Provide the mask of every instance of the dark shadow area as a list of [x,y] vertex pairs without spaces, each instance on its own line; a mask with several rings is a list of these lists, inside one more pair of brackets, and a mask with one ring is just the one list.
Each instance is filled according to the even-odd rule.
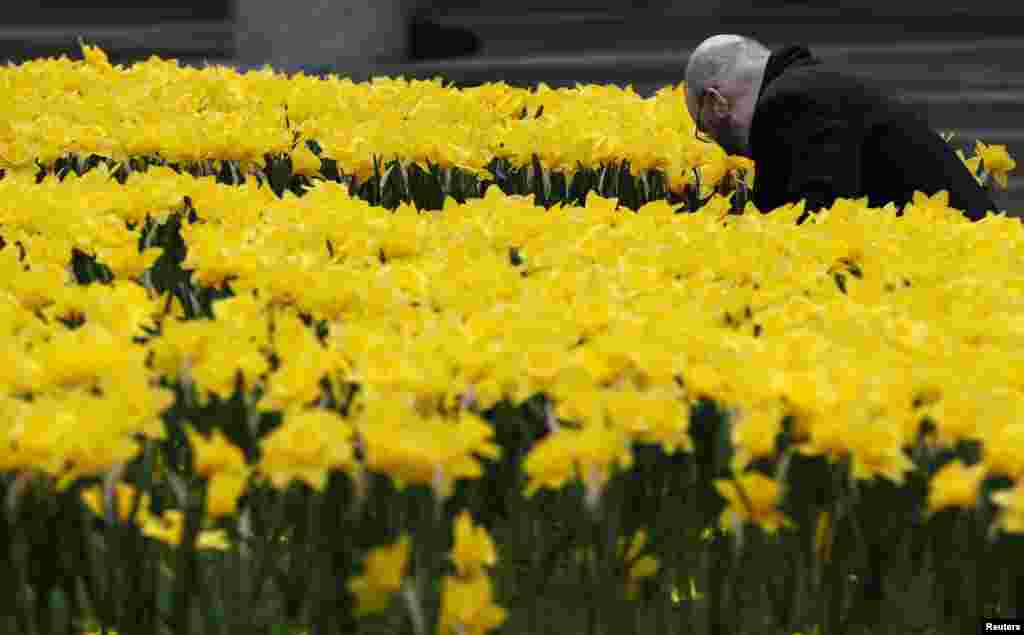
[[475,55],[481,50],[482,42],[480,36],[469,29],[451,24],[441,24],[428,13],[419,13],[413,17],[410,29],[409,61],[434,60]]

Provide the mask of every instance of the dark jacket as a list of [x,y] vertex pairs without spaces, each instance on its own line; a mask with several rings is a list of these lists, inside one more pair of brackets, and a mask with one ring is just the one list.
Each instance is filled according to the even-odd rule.
[[867,194],[869,207],[880,207],[893,200],[899,209],[912,200],[915,189],[931,195],[941,190],[948,190],[950,207],[962,210],[974,221],[997,208],[952,149],[930,126],[925,118],[904,103],[889,97],[867,80],[814,58],[806,47],[796,45],[779,50],[770,56],[751,124],[750,145],[755,167],[754,203],[762,213],[805,198],[808,212],[829,207],[836,198],[859,198]]

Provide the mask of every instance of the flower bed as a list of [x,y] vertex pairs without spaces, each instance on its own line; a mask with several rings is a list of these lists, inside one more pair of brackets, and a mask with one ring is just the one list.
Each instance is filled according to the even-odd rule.
[[[820,624],[828,633],[900,620],[961,626],[1007,609],[1021,583],[1012,567],[1024,524],[1021,350],[1024,303],[1017,298],[1024,232],[1018,219],[996,214],[971,224],[939,193],[896,210],[844,199],[797,227],[803,203],[760,212],[744,199],[755,167],[694,141],[679,86],[648,100],[615,88],[525,91],[496,85],[461,91],[437,83],[379,79],[370,84],[215,69],[190,70],[162,60],[116,69],[97,48],[84,47],[85,61],[42,60],[0,71],[9,118],[0,130],[0,327],[5,333],[0,436],[1,552],[0,627],[43,634],[87,621],[129,632],[217,633],[287,624],[317,632],[536,632],[544,628],[598,632],[792,632]],[[967,164],[986,185],[1014,168],[1004,148],[981,145]],[[925,588],[909,607],[896,588]]]

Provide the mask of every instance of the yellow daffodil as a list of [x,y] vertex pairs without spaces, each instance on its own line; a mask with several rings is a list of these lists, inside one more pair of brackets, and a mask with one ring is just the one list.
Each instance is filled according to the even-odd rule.
[[634,534],[628,548],[624,550],[625,538],[619,538],[619,556],[624,558],[627,566],[626,583],[626,593],[628,598],[635,599],[642,579],[656,575],[660,565],[656,557],[648,555],[639,555],[646,545],[647,537],[647,532],[641,529]]
[[219,473],[240,471],[246,465],[244,455],[240,448],[227,440],[222,431],[215,428],[209,438],[195,432],[189,425],[186,429],[186,435],[192,447],[193,453],[193,466],[196,474],[205,478],[209,478]]
[[490,440],[494,433],[490,425],[472,414],[460,410],[454,422],[436,415],[423,416],[403,404],[375,402],[363,414],[358,428],[364,444],[367,468],[388,474],[400,484],[422,484],[431,486],[442,499],[451,496],[455,481],[461,478],[477,478],[483,474],[478,457],[497,458],[501,449]]
[[90,66],[104,72],[112,71],[113,69],[105,52],[97,46],[92,46],[79,42],[85,62]]
[[356,614],[360,616],[384,610],[389,604],[393,593],[400,589],[409,558],[410,538],[403,534],[394,544],[371,549],[366,557],[363,574],[355,577],[348,582],[348,588],[356,598]]
[[714,487],[727,500],[727,507],[721,514],[719,521],[721,527],[726,530],[734,528],[740,523],[747,521],[757,524],[770,533],[776,533],[779,528],[792,526],[792,522],[776,508],[781,494],[781,485],[776,481],[756,472],[750,472],[740,476],[735,480],[715,480]]
[[881,476],[898,484],[903,484],[905,473],[914,469],[914,465],[903,449],[904,443],[900,431],[887,420],[877,423],[860,423],[845,427],[846,442],[852,451],[851,467],[854,478],[866,480]]
[[993,526],[1011,534],[1017,534],[1024,533],[1024,499],[1022,482],[1017,481],[1012,488],[994,492],[990,495],[992,502],[1000,509],[994,520]]
[[[98,476],[118,465],[129,462],[140,452],[140,443],[126,433],[111,427],[112,417],[116,416],[111,405],[100,400],[76,398],[65,399],[53,396],[34,399],[30,408],[25,409],[17,427],[9,432],[9,439],[17,449],[15,462],[18,467],[36,467],[59,479],[57,489],[62,491],[80,477]],[[80,406],[93,406],[94,410],[82,410]]]
[[285,412],[284,422],[261,440],[262,456],[258,470],[269,477],[275,488],[284,489],[295,479],[302,480],[314,489],[321,490],[325,487],[329,471],[333,469],[347,470],[354,468],[355,462],[352,441],[353,430],[351,424],[335,412],[322,409],[292,409]]
[[249,470],[241,470],[233,472],[217,472],[210,478],[206,495],[207,513],[210,517],[215,519],[235,512],[237,502],[248,482]]
[[264,353],[253,346],[239,347],[235,344],[224,341],[212,343],[204,357],[191,366],[190,372],[200,390],[199,395],[200,403],[205,404],[209,393],[218,395],[222,399],[227,400],[234,393],[239,374],[243,378],[243,386],[249,389],[257,384],[259,378],[271,369]]
[[952,446],[962,440],[968,440],[977,436],[978,431],[977,424],[983,413],[981,405],[971,392],[955,386],[951,386],[944,390],[940,399],[925,405],[921,409],[922,415],[927,415],[935,423],[937,440],[944,445]]
[[644,391],[630,390],[615,391],[607,393],[605,403],[607,412],[613,423],[629,433],[639,442],[660,444],[667,454],[681,450],[686,452],[692,449],[692,441],[689,435],[690,405],[672,391],[663,389],[653,389]]
[[[124,522],[128,520],[134,500],[138,493],[135,487],[118,481],[115,486],[117,505],[117,516],[120,521]],[[97,517],[105,518],[106,513],[104,500],[105,494],[103,485],[95,485],[81,490],[81,498]],[[136,516],[136,520],[140,525],[145,523],[148,515],[150,500],[150,495],[146,493],[141,493]]]
[[776,449],[776,436],[782,432],[782,421],[784,414],[784,406],[778,401],[759,405],[741,412],[740,417],[732,426],[732,442],[735,449],[733,460],[733,468],[736,473],[742,472],[752,460],[774,456]]
[[563,427],[539,441],[530,451],[525,460],[524,468],[529,478],[525,495],[530,496],[540,488],[559,489],[574,476],[580,478],[587,489],[589,502],[596,503],[615,466],[627,469],[632,466],[633,458],[632,450],[623,431],[616,427],[597,423],[586,425],[579,430]]
[[451,557],[458,574],[463,577],[470,577],[478,575],[485,575],[485,567],[493,567],[497,560],[495,545],[484,527],[473,525],[472,518],[468,511],[463,511],[456,518],[454,528],[454,543],[452,548]]
[[752,188],[754,184],[754,180],[755,166],[753,161],[749,158],[736,155],[730,155],[726,160],[726,164],[730,171],[735,171],[738,175],[742,175],[742,179],[748,188]]
[[985,170],[989,172],[999,185],[1001,189],[1006,189],[1008,184],[1007,175],[1016,168],[1016,163],[1008,153],[1006,145],[987,145],[980,141],[976,141],[976,156],[980,158]]
[[270,408],[285,409],[307,405],[318,400],[322,393],[321,380],[334,367],[335,359],[328,352],[318,347],[304,350],[297,354],[293,349],[287,352],[288,357],[269,378],[269,390],[264,401]]
[[292,151],[291,156],[294,174],[305,176],[318,176],[321,168],[321,161],[319,157],[311,151],[304,142],[300,142],[296,148]]
[[[184,529],[184,516],[180,510],[167,510],[160,516],[149,516],[141,529],[143,534],[172,546],[178,546],[181,542]],[[197,537],[196,546],[200,549],[209,549],[226,550],[230,547],[226,530],[220,529],[218,530],[201,530]]]
[[482,635],[501,626],[505,621],[508,612],[503,608],[494,604],[491,580],[488,576],[473,576],[467,580],[446,576],[441,583],[441,607],[437,630],[437,635],[453,635],[460,633],[467,635]]
[[111,269],[115,277],[125,279],[133,279],[137,278],[153,265],[163,252],[163,247],[151,247],[140,252],[136,244],[130,244],[125,246],[106,248],[102,248],[97,251],[97,260]]
[[1006,423],[999,422],[983,433],[985,451],[982,461],[988,472],[1002,474],[1014,479],[1024,476],[1024,458],[1017,449],[1024,441],[1024,422],[1016,420]]
[[981,483],[985,476],[985,467],[981,464],[968,467],[962,464],[958,458],[946,464],[935,473],[929,483],[929,487],[927,503],[928,512],[932,514],[950,507],[973,508],[977,506]]
[[977,155],[968,159],[965,156],[962,150],[957,149],[956,154],[964,164],[970,173],[981,186],[984,182],[983,178],[978,173],[979,166],[982,160],[981,156]]

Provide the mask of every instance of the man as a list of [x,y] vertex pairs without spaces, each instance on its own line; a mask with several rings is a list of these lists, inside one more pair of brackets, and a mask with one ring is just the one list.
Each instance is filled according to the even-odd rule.
[[859,198],[867,195],[870,207],[881,207],[893,200],[899,209],[912,200],[915,189],[931,195],[943,189],[949,192],[949,206],[963,211],[970,220],[981,220],[995,205],[950,146],[910,106],[890,98],[866,80],[821,62],[804,45],[789,46],[773,53],[753,39],[735,35],[716,35],[702,42],[691,55],[685,72],[687,107],[696,122],[698,135],[708,135],[730,154],[745,156],[755,161],[754,205],[764,213],[788,203],[806,199],[807,213],[831,206],[835,198]]

